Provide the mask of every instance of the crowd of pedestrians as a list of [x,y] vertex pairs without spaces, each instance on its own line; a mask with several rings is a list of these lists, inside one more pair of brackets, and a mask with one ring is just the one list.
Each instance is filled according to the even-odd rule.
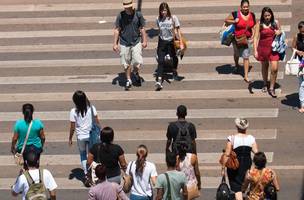
[[[136,154],[137,160],[127,162],[124,153],[123,147],[114,143],[114,130],[110,127],[104,127],[100,133],[100,142],[90,146],[90,132],[94,121],[100,127],[97,111],[83,91],[75,91],[72,99],[75,105],[70,112],[70,122],[69,145],[73,145],[73,135],[76,135],[81,165],[85,175],[84,184],[90,188],[87,199],[94,200],[128,199],[135,200],[153,200],[153,189],[156,188],[155,199],[193,199],[199,196],[202,185],[198,160],[196,139],[197,135],[194,123],[186,121],[187,109],[184,105],[179,105],[176,112],[177,120],[168,125],[166,136],[167,142],[165,147],[167,171],[158,175],[156,165],[148,159],[148,147],[142,144],[137,147]],[[275,87],[278,71],[278,62],[282,57],[281,53],[273,50],[273,42],[277,36],[284,34],[270,7],[263,7],[259,22],[250,8],[249,0],[241,0],[240,9],[231,13],[224,21],[228,24],[235,24],[235,38],[233,42],[235,68],[236,72],[240,72],[239,57],[243,57],[244,75],[244,81],[250,84],[249,75],[250,67],[249,58],[252,48],[254,57],[261,62],[263,82],[262,92],[268,92],[272,97],[276,97]],[[272,184],[276,191],[280,189],[278,178],[274,170],[266,167],[267,160],[265,154],[259,150],[254,136],[246,134],[250,122],[243,118],[236,118],[235,123],[237,132],[227,138],[227,142],[221,163],[223,176],[227,175],[230,187],[234,194],[236,200],[242,200],[246,191],[248,200],[260,200],[265,198],[267,185]],[[12,195],[15,196],[22,192],[22,199],[28,199],[35,187],[39,188],[40,193],[47,197],[47,189],[52,200],[56,199],[55,189],[57,185],[51,173],[45,169],[39,169],[40,155],[43,151],[45,141],[44,126],[40,120],[33,118],[34,108],[33,104],[24,104],[22,108],[24,119],[17,121],[14,127],[14,134],[12,140],[11,151],[14,155],[21,154],[24,160],[22,169],[15,183],[12,187]],[[142,49],[147,47],[147,38],[145,30],[145,21],[141,12],[134,9],[132,0],[123,0],[124,11],[119,13],[115,22],[113,50],[119,52],[126,77],[125,89],[129,90],[135,84],[141,85],[142,79],[139,72],[143,64]],[[182,37],[179,18],[171,13],[169,6],[165,1],[159,5],[159,15],[156,20],[156,24],[159,30],[157,51],[156,90],[162,90],[165,77],[164,73],[170,68],[174,79],[178,79],[177,67],[178,61],[175,40],[178,39],[180,52],[186,49]],[[304,33],[304,21],[298,24],[299,33],[293,38],[292,46],[302,64],[299,69],[299,96],[301,105],[299,111],[304,113],[304,83],[303,79]],[[122,178],[125,174],[132,177],[132,185],[129,198],[125,193]],[[232,152],[234,152],[238,161],[238,167],[234,169],[225,167]],[[98,180],[92,184],[90,177],[93,170]],[[268,74],[270,66],[270,83],[268,86]],[[92,163],[98,163],[92,170]],[[252,163],[251,153],[255,154]]]

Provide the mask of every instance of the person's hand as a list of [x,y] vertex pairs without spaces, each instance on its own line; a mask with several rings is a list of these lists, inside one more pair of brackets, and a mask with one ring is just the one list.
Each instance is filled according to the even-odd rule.
[[73,142],[72,143],[72,139],[69,139],[69,146],[72,146]]
[[142,48],[146,48],[147,46],[147,42],[142,42]]
[[180,50],[182,51],[185,47],[184,48],[184,44],[181,40],[180,43]]
[[113,47],[113,51],[116,51],[114,52],[119,53],[119,49],[118,44],[114,44]]
[[222,167],[221,174],[221,176],[224,176],[225,174],[225,169],[226,168]]
[[239,22],[239,18],[236,18],[234,21],[235,25],[236,24]]
[[281,34],[282,32],[279,30],[275,30],[275,35],[277,35],[277,36]]
[[258,58],[258,52],[256,51],[254,51],[254,56],[257,60]]
[[16,151],[15,147],[11,147],[11,152],[12,154],[16,154],[17,151]]

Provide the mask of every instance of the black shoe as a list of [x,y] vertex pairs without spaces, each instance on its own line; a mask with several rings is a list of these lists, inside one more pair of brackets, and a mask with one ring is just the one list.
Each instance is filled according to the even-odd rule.
[[134,74],[134,84],[135,82],[137,86],[141,86],[141,77],[140,77],[138,72],[137,72],[135,73]]

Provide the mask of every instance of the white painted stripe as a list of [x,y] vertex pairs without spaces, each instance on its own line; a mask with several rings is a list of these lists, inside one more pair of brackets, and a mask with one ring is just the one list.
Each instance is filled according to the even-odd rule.
[[[110,83],[114,80],[118,78],[118,74],[114,74],[108,75],[88,75],[56,76],[31,76],[9,77],[0,77],[0,85],[17,84],[53,84],[76,83]],[[180,74],[180,76],[184,77],[183,81],[200,81],[221,80],[243,80],[242,76],[234,74],[220,74],[213,72],[207,73],[188,73]],[[146,81],[150,82],[155,81],[155,77],[150,74],[141,74],[141,77]],[[262,76],[260,72],[253,72],[249,74],[249,79],[262,79]],[[283,79],[284,73],[279,71],[278,75],[278,79]]]
[[[278,117],[279,108],[256,108],[236,109],[223,108],[219,109],[189,109],[188,112],[187,118],[191,119],[194,118],[200,119],[211,118],[234,118],[238,117],[255,118],[269,118]],[[98,112],[99,117],[104,120],[133,119],[143,120],[144,119],[176,119],[176,110],[170,110],[164,109],[162,110],[110,110]],[[56,121],[54,120],[63,121],[69,121],[69,111],[49,111],[47,112],[35,112],[35,117],[43,120]],[[0,121],[4,122],[13,121],[23,117],[21,112],[0,112]]]
[[[69,154],[65,154],[63,155],[42,155],[40,159],[40,164],[43,166],[50,166],[48,165],[57,166],[62,166],[73,165],[78,166],[80,163],[80,159],[78,154],[74,154],[68,155]],[[199,164],[217,164],[219,163],[219,159],[222,153],[198,153],[198,160]],[[165,164],[165,154],[163,153],[149,153],[148,158],[148,160],[156,164],[156,165],[161,164]],[[14,166],[16,165],[14,161],[14,159],[12,155],[1,155],[0,158],[0,166]],[[135,152],[134,154],[124,154],[125,157],[127,161],[135,160],[137,159]],[[265,152],[267,158],[267,162],[269,163],[273,162],[273,152]],[[223,146],[225,145],[223,142]]]
[[[109,23],[114,24],[112,23],[116,20],[116,16],[100,16],[96,17],[61,17],[31,18],[0,18],[0,25],[4,25],[21,24],[21,25],[28,24],[64,24],[73,23],[77,24],[82,23]],[[214,20],[223,20],[227,17],[228,13],[216,13],[212,14],[196,14],[178,15],[179,20],[182,21],[196,21],[209,20],[207,21]],[[292,12],[276,12],[276,17],[280,19],[292,18]],[[147,22],[155,22],[156,16],[154,15],[150,15],[146,16],[147,15],[144,16]],[[255,13],[257,17],[261,15],[260,13]]]
[[[166,141],[166,130],[133,130],[127,131],[115,130],[115,142],[142,141]],[[196,141],[222,140],[226,140],[229,135],[236,133],[236,130],[232,129],[226,130],[197,130],[197,136]],[[257,139],[276,139],[277,135],[277,129],[251,129],[246,133],[253,135]],[[47,142],[68,142],[68,131],[62,132],[50,132],[46,131],[46,138]],[[11,141],[12,133],[0,133],[0,143],[10,143]],[[76,137],[73,137],[74,141],[76,141]]]
[[[36,31],[26,31],[4,32],[0,32],[0,38],[4,39],[15,38],[28,38],[49,37],[76,37],[103,36],[112,36],[113,34],[113,29],[98,29],[94,30],[58,30]],[[216,26],[211,26],[209,27],[183,27],[182,31],[183,31],[184,34],[202,34],[215,33],[219,33],[220,28],[222,27]],[[286,32],[290,32],[290,25],[282,25],[281,28]]]
[[[55,177],[54,178],[58,186],[59,187],[55,189],[66,190],[89,190],[88,188],[84,187],[83,183],[81,181],[74,178],[72,179]],[[201,177],[202,184],[202,188],[205,189],[217,188],[220,183],[221,179],[221,177]],[[11,186],[15,183],[16,179],[17,178],[1,178],[0,186],[0,190],[11,190]]]
[[[98,10],[121,9],[123,8],[121,3],[85,3],[81,4],[39,4],[33,5],[35,4],[25,5],[0,5],[0,12],[22,12],[45,11],[55,11],[88,10]],[[169,3],[171,8],[178,8],[201,7],[218,7],[227,6],[227,1],[223,0],[206,0],[204,1],[187,1],[171,2]],[[291,5],[291,0],[277,1],[279,0],[256,0],[251,2],[251,6],[263,5],[267,6],[272,5]],[[142,6],[143,9],[153,9],[158,8],[160,2],[144,2]],[[239,0],[230,0],[229,3],[230,6],[239,6],[240,3]]]
[[[119,66],[121,65],[119,55],[117,55],[117,58],[93,59],[75,59],[53,60],[27,60],[5,61],[0,61],[0,68],[30,68],[35,67],[39,68],[50,67],[87,67],[96,66],[100,67]],[[234,63],[233,56],[186,56],[179,62],[182,64],[225,64]],[[144,57],[144,65],[156,65],[157,63],[155,57]],[[250,56],[250,63],[259,63],[256,59]]]
[[[90,100],[95,101],[127,100],[144,100],[149,99],[149,100],[178,99],[213,99],[250,98],[269,98],[269,96],[257,89],[253,90],[254,94],[250,94],[247,89],[237,89],[235,90],[223,89],[221,90],[176,90],[172,91],[168,90],[165,90],[161,92],[149,91],[138,91],[132,90],[128,92],[117,92],[113,91],[109,92],[86,92],[86,94]],[[43,102],[66,101],[71,101],[72,97],[72,93],[15,93],[3,94],[3,92],[0,96],[0,102]],[[276,92],[279,96],[283,96],[286,94],[281,93],[281,89],[277,89]]]

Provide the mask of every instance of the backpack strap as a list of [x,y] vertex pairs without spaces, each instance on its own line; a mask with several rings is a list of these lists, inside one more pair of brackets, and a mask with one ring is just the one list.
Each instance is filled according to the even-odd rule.
[[238,16],[238,11],[234,11],[231,13],[234,19],[236,19]]
[[39,182],[43,184],[44,184],[44,182],[43,179],[44,181],[43,176],[43,169],[39,169]]
[[168,189],[167,198],[168,200],[172,200],[171,191],[171,187],[169,177],[167,171],[165,174],[167,182]]
[[30,186],[35,183],[30,174],[28,170],[27,169],[24,173],[24,175],[26,179],[29,186]]
[[189,126],[189,124],[186,120],[184,125],[181,125],[183,124],[179,121],[176,121],[175,123],[178,128],[180,129],[184,128],[188,128]]

